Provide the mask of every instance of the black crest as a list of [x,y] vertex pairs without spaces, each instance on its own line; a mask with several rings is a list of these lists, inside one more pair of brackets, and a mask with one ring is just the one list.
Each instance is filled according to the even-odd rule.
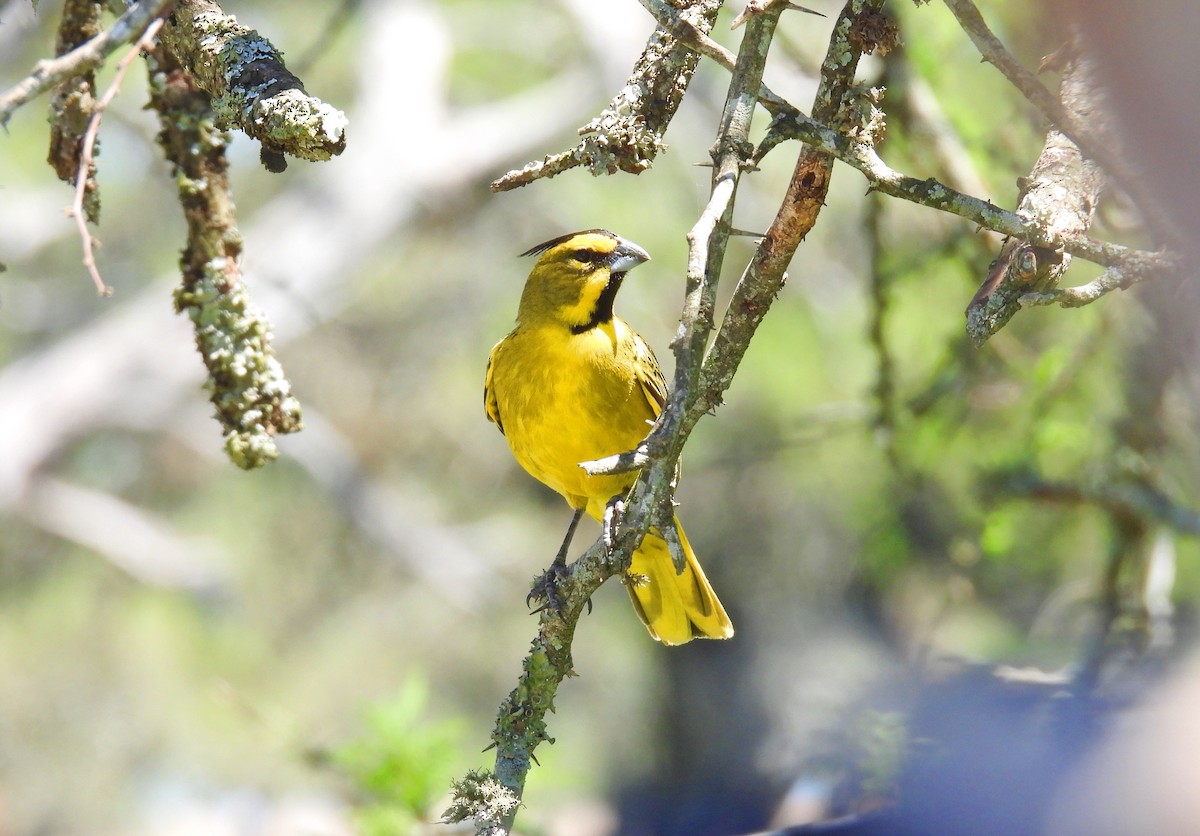
[[608,230],[600,228],[594,228],[570,233],[562,235],[540,244],[533,247],[520,254],[521,257],[539,255],[554,247],[571,239],[577,236],[589,234],[599,234],[608,236],[612,238],[618,238],[615,234]]

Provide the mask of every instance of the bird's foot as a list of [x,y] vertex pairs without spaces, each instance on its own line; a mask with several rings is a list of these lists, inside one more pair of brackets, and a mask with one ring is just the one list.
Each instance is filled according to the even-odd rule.
[[626,504],[623,496],[617,494],[607,503],[602,522],[602,534],[606,548],[611,552],[615,545],[617,530],[623,520]]
[[526,605],[532,607],[534,603],[541,602],[540,606],[532,610],[532,614],[536,614],[548,609],[557,614],[561,614],[563,610],[563,597],[560,593],[560,588],[569,578],[569,574],[565,560],[556,557],[547,570],[535,579],[527,596]]
[[[542,603],[531,611],[532,615],[548,610],[559,616],[563,614],[566,603],[562,588],[563,584],[569,582],[570,574],[565,561],[556,558],[545,572],[534,580],[525,603],[531,607],[538,602]],[[592,602],[589,596],[586,602],[588,615],[592,612]]]

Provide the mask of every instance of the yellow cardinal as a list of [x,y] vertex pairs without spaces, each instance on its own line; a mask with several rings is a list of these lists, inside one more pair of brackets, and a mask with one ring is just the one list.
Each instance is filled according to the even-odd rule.
[[[552,568],[562,568],[570,538],[583,511],[601,521],[608,503],[631,488],[637,474],[589,476],[579,464],[633,449],[643,440],[666,400],[666,383],[650,347],[633,329],[613,313],[614,299],[627,272],[650,258],[642,248],[606,230],[596,229],[563,235],[521,254],[539,257],[525,285],[517,315],[517,327],[492,349],[485,379],[485,414],[504,434],[517,461],[533,476],[564,496],[576,513]],[[686,567],[677,575],[665,541],[652,529],[634,554],[629,572],[646,580],[628,584],[634,608],[654,638],[671,646],[699,637],[728,638],[734,633],[732,624],[708,582],[680,526],[679,533],[686,556]]]

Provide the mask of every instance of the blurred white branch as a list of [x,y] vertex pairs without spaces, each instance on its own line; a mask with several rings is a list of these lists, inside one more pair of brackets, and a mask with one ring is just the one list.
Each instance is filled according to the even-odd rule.
[[289,442],[289,455],[301,464],[343,509],[354,525],[391,555],[401,558],[406,569],[443,594],[447,602],[471,611],[504,590],[496,585],[497,564],[479,559],[477,544],[495,542],[489,535],[464,526],[451,526],[441,521],[435,498],[415,484],[396,484],[371,477],[350,441],[330,422],[310,408],[306,415],[305,431]]
[[[587,81],[571,73],[551,80],[538,88],[493,105],[453,112],[446,101],[449,38],[445,23],[429,3],[374,4],[365,8],[361,93],[355,105],[355,151],[338,158],[336,174],[314,178],[265,205],[244,226],[247,275],[261,304],[273,313],[278,345],[307,332],[322,318],[334,318],[346,300],[344,284],[423,207],[470,181],[482,181],[496,170],[569,128],[579,116],[560,107]],[[123,426],[158,431],[183,408],[199,410],[204,400],[188,322],[171,314],[170,289],[178,279],[169,274],[141,294],[106,303],[103,313],[59,340],[0,369],[0,510],[39,500],[51,458],[77,439],[102,427]],[[407,563],[435,573],[428,565],[432,524],[410,526],[383,486],[373,486],[354,515],[374,539],[408,550]],[[80,542],[104,543],[111,523],[102,513],[82,516],[69,536]],[[406,79],[405,123],[422,125],[421,132],[397,124],[394,88],[377,83],[379,78]],[[466,578],[463,559],[441,568]],[[312,471],[333,466],[327,460],[304,462]],[[447,552],[464,556],[461,543]],[[47,516],[45,526],[63,528]]]
[[51,477],[42,477],[24,496],[17,510],[30,522],[49,532],[94,550],[120,569],[144,584],[211,594],[221,592],[226,585],[225,562],[211,544],[183,537],[166,522],[151,513],[104,492]]

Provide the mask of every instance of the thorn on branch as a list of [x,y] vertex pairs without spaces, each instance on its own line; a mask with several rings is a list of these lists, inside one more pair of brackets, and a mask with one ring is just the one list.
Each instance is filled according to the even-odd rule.
[[823,13],[785,0],[750,0],[742,10],[731,23],[730,29],[735,30],[745,23],[752,16],[764,13],[773,5],[782,5],[784,9],[801,12],[822,17],[827,17]]
[[650,461],[652,455],[648,445],[644,442],[635,449],[596,460],[580,463],[580,467],[590,476],[613,475],[631,472],[640,469]]

